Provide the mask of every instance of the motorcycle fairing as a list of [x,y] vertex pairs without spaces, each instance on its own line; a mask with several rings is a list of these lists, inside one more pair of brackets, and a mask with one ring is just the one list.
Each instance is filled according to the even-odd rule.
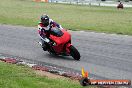
[[[62,29],[61,31],[63,32],[63,35],[59,37],[51,34],[50,37],[50,39],[54,41],[56,44],[57,45],[53,46],[54,51],[57,53],[65,52],[65,51],[69,53],[68,47],[72,44],[70,43],[69,45],[69,41],[71,41],[71,36],[66,30]],[[67,46],[67,44],[68,44],[68,45]]]

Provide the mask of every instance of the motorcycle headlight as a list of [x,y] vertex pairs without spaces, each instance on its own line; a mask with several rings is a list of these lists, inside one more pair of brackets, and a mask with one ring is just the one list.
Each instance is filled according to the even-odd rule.
[[54,46],[58,45],[54,42],[53,45]]

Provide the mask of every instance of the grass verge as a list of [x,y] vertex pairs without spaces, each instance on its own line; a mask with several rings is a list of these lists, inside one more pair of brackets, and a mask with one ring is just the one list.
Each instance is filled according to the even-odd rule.
[[43,76],[36,75],[34,71],[30,68],[25,66],[18,66],[14,65],[1,62],[0,63],[0,88],[83,88],[82,86],[77,83],[76,83],[69,79],[64,78],[60,78],[59,80],[59,78],[55,79],[54,77],[54,79]]
[[90,6],[72,5],[59,4],[47,3],[40,3],[34,2],[31,0],[2,0],[0,4],[0,23],[5,24],[23,25],[26,26],[36,26],[39,20],[39,16],[40,18],[41,14],[46,13],[54,20],[59,23],[62,24],[63,27],[66,28],[74,30],[90,30],[100,32],[112,33],[123,34],[132,35],[132,8],[126,8],[121,10],[121,9],[119,10],[114,7],[106,7]]

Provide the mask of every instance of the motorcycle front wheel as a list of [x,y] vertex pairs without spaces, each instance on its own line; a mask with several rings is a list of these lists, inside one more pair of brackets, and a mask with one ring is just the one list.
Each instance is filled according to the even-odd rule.
[[70,53],[72,57],[76,60],[80,60],[80,54],[77,49],[73,46],[71,44],[70,49]]

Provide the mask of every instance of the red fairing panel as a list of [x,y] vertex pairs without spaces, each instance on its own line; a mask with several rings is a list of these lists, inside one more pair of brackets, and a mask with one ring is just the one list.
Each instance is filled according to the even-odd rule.
[[59,53],[63,52],[64,48],[64,46],[67,42],[71,40],[71,36],[67,31],[63,30],[61,31],[64,33],[63,36],[59,37],[51,35],[50,34],[50,39],[51,39],[55,42],[56,42],[57,45],[52,47],[55,49],[54,50],[58,53]]

